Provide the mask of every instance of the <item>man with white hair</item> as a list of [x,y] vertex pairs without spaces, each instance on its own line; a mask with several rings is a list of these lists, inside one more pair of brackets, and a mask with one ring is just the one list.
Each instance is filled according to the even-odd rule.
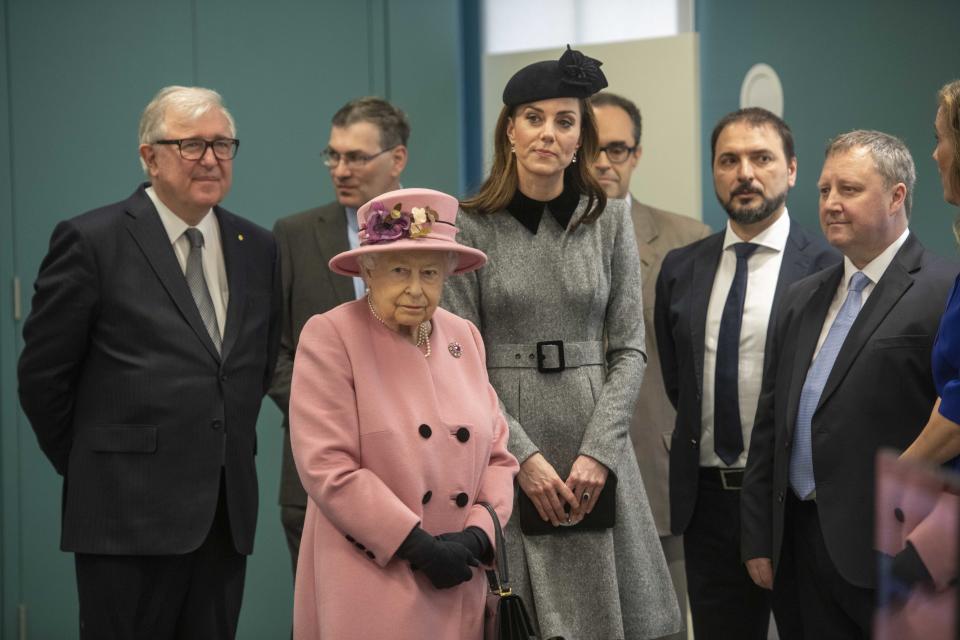
[[58,223],[39,273],[18,368],[20,401],[45,454],[64,481],[61,549],[75,554],[82,638],[234,638],[239,615],[247,555],[252,553],[258,494],[255,466],[257,414],[271,377],[279,335],[279,266],[272,234],[218,206],[231,187],[232,163],[238,147],[234,122],[217,92],[202,88],[166,87],[147,106],[140,121],[140,157],[148,180],[127,199]]

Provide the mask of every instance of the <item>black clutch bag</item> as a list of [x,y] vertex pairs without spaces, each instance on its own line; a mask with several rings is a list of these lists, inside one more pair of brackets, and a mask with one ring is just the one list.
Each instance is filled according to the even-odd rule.
[[518,488],[518,498],[517,513],[521,530],[523,534],[531,536],[580,531],[594,531],[612,528],[616,521],[616,495],[617,477],[611,471],[592,511],[583,518],[579,523],[570,525],[562,524],[556,528],[549,522],[542,519],[533,503],[523,490]]

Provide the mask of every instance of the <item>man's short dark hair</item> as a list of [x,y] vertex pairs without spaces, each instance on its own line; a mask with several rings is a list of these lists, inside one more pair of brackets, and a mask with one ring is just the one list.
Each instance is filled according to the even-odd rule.
[[711,161],[715,160],[716,144],[721,133],[729,125],[743,121],[752,127],[768,126],[778,134],[782,141],[784,154],[788,163],[796,157],[793,137],[789,126],[777,115],[765,109],[758,107],[748,107],[732,112],[721,118],[713,130],[711,138]]
[[642,124],[642,120],[640,111],[634,102],[620,95],[610,92],[600,92],[590,98],[590,102],[593,107],[598,107],[611,106],[620,108],[626,112],[630,118],[633,126],[633,135],[636,145],[641,144]]
[[332,125],[336,127],[346,127],[359,122],[369,122],[377,127],[380,132],[380,144],[385,149],[401,145],[406,146],[410,135],[410,125],[405,113],[384,99],[377,97],[369,96],[352,100],[339,109],[332,118]]

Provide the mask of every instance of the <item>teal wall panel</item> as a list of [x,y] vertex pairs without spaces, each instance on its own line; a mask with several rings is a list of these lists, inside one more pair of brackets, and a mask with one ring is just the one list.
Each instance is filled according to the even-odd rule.
[[780,74],[785,96],[784,118],[793,130],[797,144],[799,180],[787,200],[791,215],[808,229],[818,229],[816,184],[822,166],[824,145],[831,136],[856,128],[873,128],[901,137],[910,148],[917,166],[918,180],[911,226],[928,248],[947,256],[955,252],[949,226],[954,212],[943,201],[936,165],[931,159],[936,91],[946,82],[960,76],[960,41],[955,34],[960,21],[960,4],[954,0],[925,0],[911,4],[893,0],[813,0],[806,2],[747,0],[697,0],[696,11],[697,29],[700,35],[700,63],[703,135],[704,220],[717,230],[727,218],[713,194],[709,139],[713,126],[722,115],[738,108],[741,82],[749,68],[760,61],[769,64]]
[[15,250],[12,208],[12,193],[9,112],[9,72],[8,59],[9,29],[7,0],[0,1],[0,637],[15,637],[19,586],[19,497],[17,408],[15,374],[15,324],[13,315],[12,282],[15,271]]
[[402,180],[405,186],[427,187],[458,194],[461,187],[460,152],[463,141],[461,130],[462,95],[460,89],[460,17],[458,3],[447,0],[423,0],[418,2],[402,1],[388,3],[387,33],[389,72],[389,98],[408,113],[411,122],[410,161]]

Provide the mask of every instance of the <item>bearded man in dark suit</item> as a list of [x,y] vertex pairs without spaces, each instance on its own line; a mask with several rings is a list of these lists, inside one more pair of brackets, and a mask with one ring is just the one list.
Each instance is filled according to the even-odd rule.
[[[768,592],[753,584],[740,558],[740,493],[763,371],[771,353],[767,327],[776,316],[778,301],[789,284],[840,260],[821,238],[804,232],[787,213],[786,198],[798,175],[792,132],[779,116],[760,108],[744,108],[719,120],[711,136],[715,193],[730,218],[725,230],[666,255],[657,284],[655,316],[656,334],[666,392],[678,412],[670,449],[670,503],[673,534],[683,535],[687,580],[695,636],[700,640],[736,638],[761,640],[767,637],[771,600]],[[795,612],[789,600],[772,603],[782,639],[793,638]]]
[[82,638],[234,638],[241,603],[247,554],[252,553],[258,501],[255,425],[263,396],[271,380],[279,335],[279,267],[275,242],[269,232],[218,206],[231,187],[233,159],[239,146],[234,122],[217,92],[202,88],[166,87],[147,105],[140,122],[140,158],[149,180],[125,200],[59,223],[36,281],[31,313],[24,325],[24,346],[18,368],[20,401],[45,454],[64,479],[62,549],[75,553]]

